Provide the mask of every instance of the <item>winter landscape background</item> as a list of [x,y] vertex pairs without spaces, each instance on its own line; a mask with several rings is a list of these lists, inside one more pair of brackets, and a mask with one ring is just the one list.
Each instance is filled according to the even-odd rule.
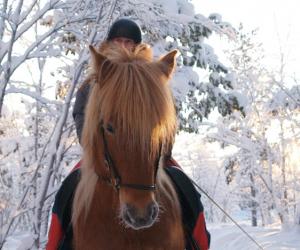
[[[139,23],[143,31],[143,40],[154,47],[156,56],[175,48],[180,51],[172,86],[177,105],[179,124],[179,130],[172,155],[210,197],[202,196],[208,228],[212,235],[211,249],[220,250],[231,249],[261,249],[238,229],[210,199],[216,202],[248,232],[263,249],[300,249],[300,178],[299,152],[300,143],[299,116],[300,96],[298,64],[300,54],[298,49],[299,33],[293,26],[298,23],[293,11],[297,9],[297,1],[253,1],[251,6],[241,1],[203,0],[199,1],[177,0],[29,0],[0,0],[0,228],[0,249],[43,249],[47,239],[48,223],[54,196],[61,182],[80,158],[81,150],[76,136],[72,113],[75,93],[84,78],[88,60],[87,44],[97,44],[105,39],[108,27],[116,18],[128,16]],[[259,18],[267,15],[279,6],[290,15],[276,16],[273,23]],[[272,36],[267,33],[268,28],[273,31]]]

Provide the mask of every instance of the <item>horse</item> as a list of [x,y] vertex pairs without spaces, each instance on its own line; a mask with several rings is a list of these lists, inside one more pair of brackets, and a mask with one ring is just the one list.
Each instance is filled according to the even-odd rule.
[[91,87],[89,99],[85,111],[85,119],[82,137],[83,156],[80,182],[76,189],[72,209],[73,245],[75,250],[93,250],[97,249],[114,250],[183,250],[185,246],[184,228],[181,216],[181,210],[175,188],[164,170],[165,159],[173,144],[177,126],[176,114],[173,96],[169,84],[176,62],[176,50],[170,52],[154,61],[150,46],[143,44],[137,46],[132,52],[108,43],[100,49],[90,46],[91,61],[91,75],[94,80]]

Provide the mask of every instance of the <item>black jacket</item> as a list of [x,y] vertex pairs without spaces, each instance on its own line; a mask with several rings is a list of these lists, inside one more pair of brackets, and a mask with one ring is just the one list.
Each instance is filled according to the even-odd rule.
[[78,135],[79,142],[81,142],[81,137],[84,121],[85,108],[88,100],[89,92],[90,88],[90,84],[86,83],[84,83],[78,90],[76,96],[76,98],[72,114],[75,122],[77,137]]

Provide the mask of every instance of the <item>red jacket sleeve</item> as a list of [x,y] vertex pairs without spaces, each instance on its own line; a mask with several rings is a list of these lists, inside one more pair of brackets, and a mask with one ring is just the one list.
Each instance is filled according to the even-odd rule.
[[194,226],[193,236],[201,250],[208,250],[209,248],[210,240],[210,236],[206,228],[206,225],[204,216],[203,212],[200,212],[198,217],[195,227]]
[[76,172],[76,170],[80,168],[81,161],[79,161],[71,171],[67,178],[64,181],[61,187],[56,195],[55,200],[53,207],[50,227],[48,235],[48,241],[46,246],[46,250],[57,250],[66,234],[64,229],[66,229],[63,223],[65,216],[70,213],[71,209],[67,207],[69,207],[70,199],[76,187],[77,181],[76,175],[71,175]]
[[46,250],[57,250],[62,239],[64,235],[60,222],[57,215],[54,213],[52,213],[51,223],[48,235],[48,241],[46,246]]
[[180,165],[172,158],[168,158],[166,161],[166,166],[169,167],[173,167],[174,166],[180,168],[178,169],[182,169]]

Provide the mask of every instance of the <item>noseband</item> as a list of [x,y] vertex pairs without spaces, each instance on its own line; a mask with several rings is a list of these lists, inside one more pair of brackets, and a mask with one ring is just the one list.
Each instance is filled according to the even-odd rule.
[[[117,169],[109,152],[108,145],[105,135],[105,130],[102,123],[101,128],[101,133],[103,141],[104,147],[104,153],[105,163],[107,166],[110,172],[111,178],[103,177],[98,174],[99,180],[101,180],[105,182],[114,187],[116,191],[120,191],[118,190],[123,187],[140,190],[147,191],[154,191],[156,188],[156,184],[150,185],[137,184],[127,183],[123,183],[120,175]],[[159,156],[158,157],[156,161],[156,167],[155,171],[154,180],[156,180],[159,164],[159,163],[161,156],[162,147],[160,146]]]

